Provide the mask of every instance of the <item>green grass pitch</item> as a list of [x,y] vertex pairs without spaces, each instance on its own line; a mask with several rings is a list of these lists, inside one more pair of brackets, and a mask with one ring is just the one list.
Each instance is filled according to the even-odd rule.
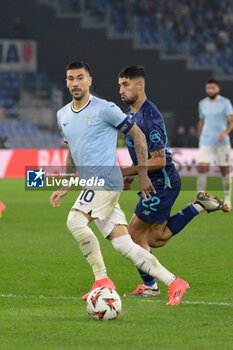
[[[0,223],[0,350],[57,350],[75,349],[80,350],[151,349],[224,350],[233,349],[232,255],[233,223],[233,213],[204,213],[195,218],[180,234],[175,237],[164,247],[152,250],[162,264],[178,276],[188,281],[191,288],[178,307],[167,307],[167,288],[160,283],[162,296],[157,298],[122,298],[122,312],[118,319],[106,322],[94,321],[88,315],[81,296],[89,290],[94,282],[91,269],[79,251],[78,245],[66,228],[66,217],[77,195],[73,190],[62,201],[62,208],[52,208],[49,203],[50,191],[24,191],[24,180],[0,180],[0,200],[7,205]],[[126,292],[134,290],[141,281],[135,268],[115,251],[109,242],[104,240],[93,224],[92,226],[100,241],[109,276],[114,281],[121,296]],[[135,191],[123,193],[120,199],[121,206],[129,221],[138,198]],[[174,205],[173,213],[179,211],[193,200],[195,192],[183,191]]]

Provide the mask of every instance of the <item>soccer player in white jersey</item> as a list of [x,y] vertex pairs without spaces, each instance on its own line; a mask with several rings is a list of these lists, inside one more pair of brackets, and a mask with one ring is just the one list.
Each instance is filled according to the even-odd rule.
[[[73,100],[57,112],[58,122],[60,130],[69,146],[69,151],[66,164],[69,172],[72,165],[73,171],[78,170],[80,176],[86,179],[96,175],[95,168],[101,176],[101,167],[105,181],[104,188],[99,190],[84,188],[74,204],[68,215],[67,224],[68,228],[78,242],[81,251],[91,266],[95,277],[95,282],[91,290],[101,286],[115,288],[114,283],[108,278],[98,240],[88,225],[93,219],[104,237],[109,239],[116,250],[144,272],[159,279],[168,287],[169,305],[177,305],[186,291],[189,287],[188,283],[181,279],[175,277],[172,273],[165,269],[153,255],[132,241],[127,229],[127,224],[124,213],[121,211],[118,201],[120,193],[123,189],[123,178],[117,161],[116,150],[117,134],[118,130],[130,136],[134,142],[138,159],[138,171],[140,188],[145,200],[150,191],[155,192],[154,188],[147,174],[147,165],[148,153],[145,136],[142,132],[114,103],[90,95],[90,87],[92,83],[92,78],[90,74],[90,69],[87,63],[75,61],[68,65],[66,71],[67,85]],[[69,188],[64,187],[53,193],[50,200],[53,207],[60,207],[60,198],[68,193]],[[82,299],[87,299],[89,292]],[[110,168],[110,172],[105,170]]]
[[200,130],[199,151],[199,172],[197,182],[197,191],[205,191],[208,170],[210,165],[216,157],[216,163],[220,168],[222,178],[223,188],[225,195],[225,203],[231,210],[231,171],[230,167],[232,163],[231,160],[231,150],[229,134],[233,128],[233,109],[230,100],[220,95],[220,87],[218,82],[214,79],[209,79],[206,84],[206,91],[207,97],[199,102],[199,119],[200,117],[199,126]]

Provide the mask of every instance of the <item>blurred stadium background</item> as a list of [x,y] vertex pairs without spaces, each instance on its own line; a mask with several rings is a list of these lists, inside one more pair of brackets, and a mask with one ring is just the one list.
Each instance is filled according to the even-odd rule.
[[[204,86],[207,79],[212,76],[220,80],[223,95],[232,99],[233,60],[233,2],[229,0],[218,1],[214,0],[182,0],[178,1],[150,0],[95,0],[22,0],[18,1],[8,0],[4,5],[0,14],[0,148],[9,150],[26,149],[59,149],[63,147],[56,123],[56,111],[64,104],[69,102],[70,98],[65,86],[65,68],[68,62],[77,59],[89,62],[94,78],[93,93],[103,98],[114,101],[124,109],[119,97],[117,82],[117,74],[125,66],[131,64],[144,64],[147,74],[147,95],[158,107],[165,117],[170,147],[189,148],[196,148],[198,144],[197,124],[198,120],[197,105],[199,100],[205,96]],[[2,166],[1,177],[13,176],[7,169],[10,159],[19,162],[23,159],[34,157],[32,164],[36,165],[35,161],[39,153],[19,153],[1,152]],[[49,166],[54,155],[50,152],[39,156],[43,160],[50,159]],[[120,137],[118,141],[118,147],[124,146],[124,140]],[[192,156],[191,163],[196,163],[196,156]],[[60,156],[60,162],[65,157]],[[59,157],[55,155],[57,163]]]

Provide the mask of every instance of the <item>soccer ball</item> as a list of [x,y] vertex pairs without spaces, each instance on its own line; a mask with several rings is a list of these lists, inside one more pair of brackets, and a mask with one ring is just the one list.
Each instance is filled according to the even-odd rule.
[[99,287],[99,288],[94,289],[89,295],[86,301],[86,305],[88,314],[94,319],[97,320],[112,320],[118,317],[119,313],[120,315],[122,305],[120,297],[116,291],[110,288],[103,287]]

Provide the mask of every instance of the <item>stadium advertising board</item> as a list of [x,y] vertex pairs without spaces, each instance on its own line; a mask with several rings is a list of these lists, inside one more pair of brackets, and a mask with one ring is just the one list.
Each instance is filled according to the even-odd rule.
[[36,71],[37,67],[37,49],[36,42],[32,41],[24,40],[10,40],[0,39],[0,70],[3,71]]
[[[64,166],[68,151],[65,149],[42,149],[38,150],[0,150],[0,178],[25,178],[25,168],[32,166],[36,167],[51,166]],[[171,151],[175,165],[181,176],[197,176],[198,153],[198,149],[182,148],[172,148]],[[117,153],[118,161],[121,166],[129,166],[131,163],[130,157],[127,149],[123,148],[118,148]],[[217,168],[213,167],[214,170],[212,176],[217,175]],[[232,160],[233,158],[233,149],[232,151]]]

